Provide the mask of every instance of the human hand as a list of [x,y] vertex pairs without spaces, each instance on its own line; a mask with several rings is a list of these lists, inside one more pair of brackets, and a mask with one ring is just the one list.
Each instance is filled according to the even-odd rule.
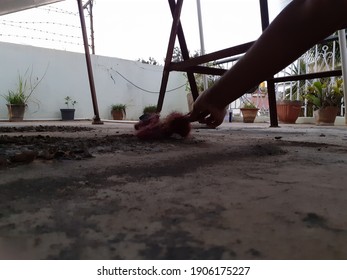
[[206,92],[202,94],[201,94],[194,103],[193,108],[193,109],[188,115],[188,117],[191,122],[198,121],[201,123],[203,123],[212,128],[214,128],[220,125],[223,121],[227,111],[227,107],[221,108],[213,104],[207,100],[208,98]]

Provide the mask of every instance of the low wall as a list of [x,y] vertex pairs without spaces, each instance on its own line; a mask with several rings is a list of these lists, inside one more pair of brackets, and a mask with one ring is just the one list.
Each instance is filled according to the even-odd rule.
[[[33,81],[45,76],[36,89],[29,103],[25,115],[25,120],[53,120],[60,119],[60,108],[65,108],[64,97],[70,96],[79,103],[75,104],[76,112],[76,119],[91,119],[94,115],[84,54],[0,42],[0,95],[5,95],[10,90],[15,90],[18,83],[18,74],[28,77],[28,81],[31,73]],[[145,64],[139,62],[103,56],[92,55],[92,64],[99,110],[101,119],[111,119],[110,108],[112,104],[123,103],[127,105],[127,120],[137,120],[145,106],[157,104],[162,75],[163,67]],[[172,111],[188,112],[187,99],[185,89],[186,79],[182,73],[171,72],[163,107],[162,116]],[[8,120],[6,103],[5,99],[0,96],[0,120]]]

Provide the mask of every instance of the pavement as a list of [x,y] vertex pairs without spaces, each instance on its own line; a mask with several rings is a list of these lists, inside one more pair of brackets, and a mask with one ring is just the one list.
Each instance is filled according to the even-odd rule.
[[[175,138],[158,141],[141,141],[134,136],[134,123],[109,121],[101,125],[92,125],[90,121],[62,122],[58,121],[13,123],[0,122],[0,151],[4,164],[0,169],[0,259],[298,259],[347,259],[347,187],[347,126],[318,126],[307,124],[283,125],[273,128],[267,123],[244,124],[239,122],[225,123],[215,130],[195,123],[188,139]],[[29,155],[26,161],[21,161],[19,155]]]

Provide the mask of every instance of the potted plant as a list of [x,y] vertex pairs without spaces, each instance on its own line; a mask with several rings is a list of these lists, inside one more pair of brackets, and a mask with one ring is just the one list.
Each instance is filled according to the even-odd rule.
[[[14,122],[23,121],[24,117],[25,110],[27,106],[28,101],[34,92],[36,88],[42,80],[44,76],[34,84],[31,79],[32,73],[30,73],[30,79],[26,79],[25,76],[18,74],[18,79],[17,88],[14,90],[9,90],[7,94],[3,96],[7,103],[8,113],[9,117],[9,121]],[[26,75],[28,71],[27,69]]]
[[147,105],[149,106],[145,106],[143,110],[143,114],[139,117],[140,121],[143,121],[151,117],[152,114],[156,114],[157,112],[157,106],[155,105]]
[[157,112],[157,106],[155,105],[150,105],[146,106],[143,110],[143,114],[152,114]]
[[314,109],[315,110],[313,114],[317,125],[333,125],[335,121],[337,115],[342,102],[343,94],[343,79],[336,79],[334,84],[329,84],[317,81],[307,88],[306,93],[304,97],[307,99],[308,103],[313,105]]
[[70,96],[67,96],[64,98],[65,102],[64,102],[67,107],[67,108],[60,109],[61,113],[61,117],[62,121],[69,121],[74,120],[75,110],[74,106],[77,104],[77,101],[73,100]]
[[123,120],[125,118],[126,114],[126,105],[124,104],[115,104],[111,105],[111,114],[113,118],[113,120]]
[[7,95],[4,96],[5,99],[7,103],[8,112],[9,120],[10,122],[14,122],[23,121],[24,117],[25,109],[27,105],[26,103],[27,99],[27,97],[24,93],[24,88],[23,90],[24,85],[22,81],[21,77],[19,77],[19,84],[17,90],[13,91],[9,90]]
[[283,123],[294,124],[298,118],[300,114],[303,103],[301,100],[291,100],[290,98],[290,94],[284,94],[284,98],[283,99],[276,102],[276,105],[277,113],[279,121]]
[[244,101],[241,108],[240,108],[243,118],[243,122],[246,123],[253,123],[257,115],[259,108],[252,102],[248,100]]

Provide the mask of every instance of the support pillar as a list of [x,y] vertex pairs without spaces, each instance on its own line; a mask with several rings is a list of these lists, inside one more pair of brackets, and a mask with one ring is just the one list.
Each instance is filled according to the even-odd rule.
[[92,99],[94,114],[92,124],[103,124],[103,123],[100,119],[97,101],[95,86],[92,67],[90,54],[89,49],[88,40],[85,21],[84,16],[82,1],[83,0],[77,0],[81,25],[82,32],[84,44],[85,53],[87,68]]

